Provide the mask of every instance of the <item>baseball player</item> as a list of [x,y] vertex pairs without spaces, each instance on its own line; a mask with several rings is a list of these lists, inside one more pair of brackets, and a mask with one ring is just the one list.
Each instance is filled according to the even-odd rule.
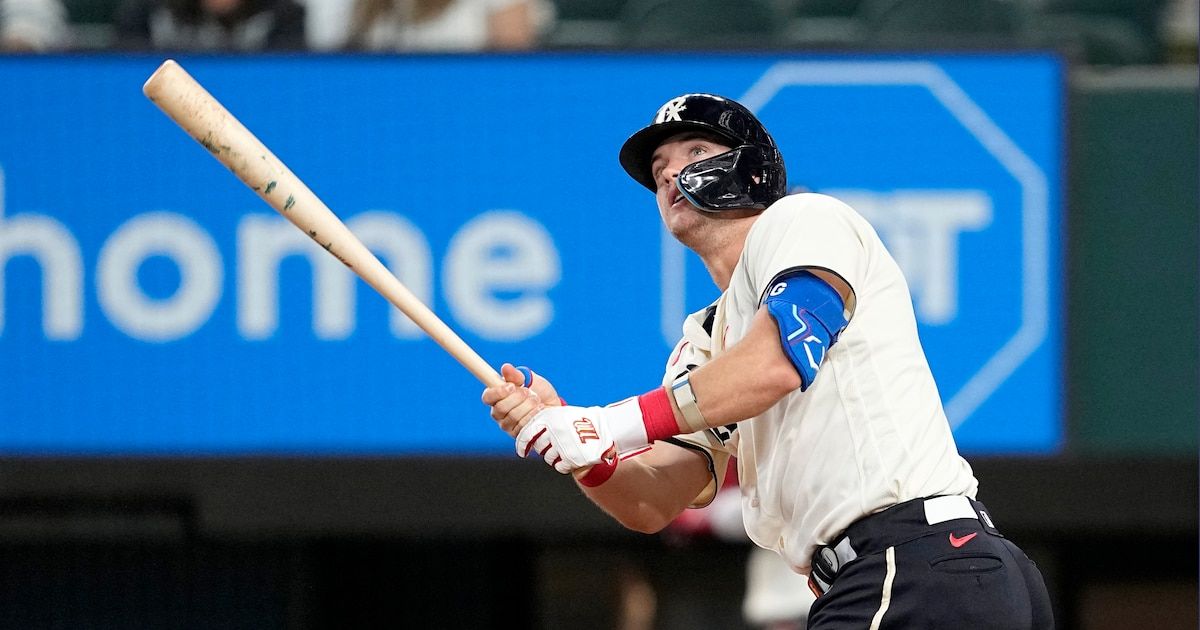
[[775,551],[807,579],[817,598],[809,613],[809,628],[1040,629],[1053,627],[1048,595],[1038,568],[997,529],[1003,522],[976,499],[977,480],[958,452],[918,336],[910,295],[902,273],[870,225],[853,209],[832,197],[809,193],[787,195],[785,165],[773,139],[751,112],[732,100],[709,94],[686,94],[664,103],[648,126],[630,136],[619,153],[620,163],[632,178],[655,194],[662,221],[675,237],[700,257],[721,293],[718,300],[684,320],[682,337],[668,358],[662,386],[607,406],[568,407],[545,377],[504,364],[505,386],[484,389],[483,400],[502,429],[515,437],[519,456],[540,456],[559,473],[572,474],[585,495],[626,527],[643,532],[657,532],[688,506],[702,506],[713,498],[728,457],[736,454],[745,529],[756,545]]

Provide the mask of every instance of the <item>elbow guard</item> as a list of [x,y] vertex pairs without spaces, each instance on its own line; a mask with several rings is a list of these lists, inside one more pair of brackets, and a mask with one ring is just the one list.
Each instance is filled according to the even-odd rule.
[[782,348],[801,377],[801,391],[806,391],[815,379],[826,354],[847,325],[843,300],[834,288],[808,271],[797,269],[783,273],[772,282],[762,302],[778,326]]

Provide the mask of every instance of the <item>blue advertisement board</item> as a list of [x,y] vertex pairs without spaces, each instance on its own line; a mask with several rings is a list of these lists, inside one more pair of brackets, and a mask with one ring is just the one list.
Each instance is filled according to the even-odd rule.
[[[616,149],[672,95],[702,90],[734,97],[756,111],[775,136],[787,161],[791,187],[838,195],[871,220],[901,265],[911,287],[923,342],[962,450],[968,453],[1053,453],[1062,446],[1060,239],[1063,69],[1056,58],[1037,54],[931,56],[566,55],[183,57],[179,61],[321,197],[406,285],[490,363],[524,363],[551,378],[572,404],[604,404],[654,387],[685,316],[718,294],[698,260],[663,233],[652,196],[623,173]],[[255,196],[142,96],[140,86],[163,59],[156,57],[0,57],[0,452],[12,454],[507,454],[512,442],[490,421],[476,380],[397,311]]]

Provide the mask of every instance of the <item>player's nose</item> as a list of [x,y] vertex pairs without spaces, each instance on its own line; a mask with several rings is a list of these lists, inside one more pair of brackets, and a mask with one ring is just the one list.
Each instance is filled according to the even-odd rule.
[[660,171],[658,184],[659,189],[665,186],[674,186],[681,170],[682,170],[680,166],[675,164],[670,164]]

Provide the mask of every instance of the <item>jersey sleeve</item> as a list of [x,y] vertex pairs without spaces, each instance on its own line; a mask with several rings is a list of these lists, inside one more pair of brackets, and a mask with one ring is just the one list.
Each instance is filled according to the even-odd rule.
[[[717,494],[730,458],[736,450],[736,424],[688,434],[678,435],[666,441],[674,446],[697,451],[706,458],[711,480],[701,493],[694,498],[688,507],[697,508],[707,506]],[[691,315],[684,323],[683,336],[676,345],[668,360],[664,374],[663,384],[668,385],[685,372],[710,360],[710,336],[704,325],[710,312],[706,310]]]
[[721,487],[721,483],[731,457],[730,452],[725,445],[713,437],[710,430],[668,438],[668,442],[676,446],[696,451],[706,456],[710,481],[700,493],[689,503],[688,508],[700,508],[705,507],[712,502]]
[[762,214],[749,233],[743,253],[745,270],[760,299],[762,294],[776,277],[785,272],[799,268],[811,268],[829,271],[841,277],[853,290],[861,284],[866,271],[865,247],[862,236],[862,219],[847,205],[829,196],[809,193],[789,196],[774,204]]

